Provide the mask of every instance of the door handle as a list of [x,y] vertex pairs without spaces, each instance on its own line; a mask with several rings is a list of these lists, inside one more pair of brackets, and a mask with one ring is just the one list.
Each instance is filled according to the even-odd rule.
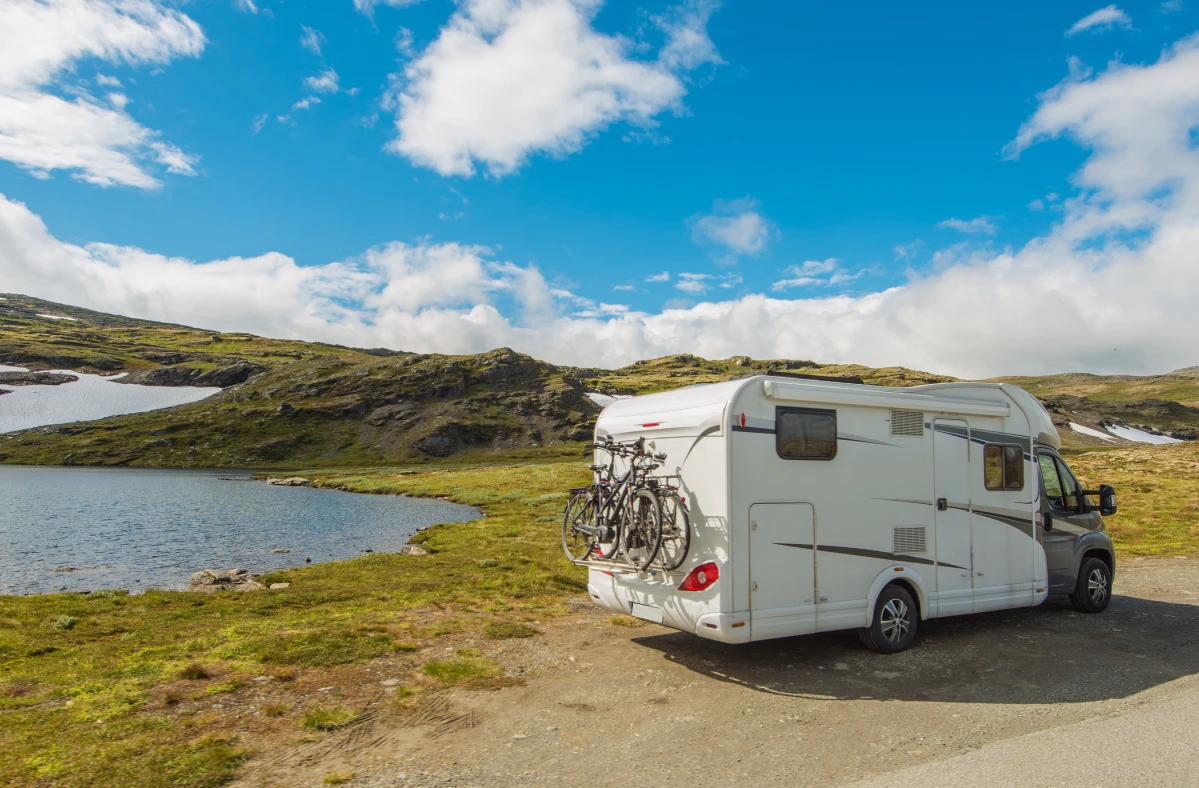
[[939,511],[947,511],[948,507],[948,503],[946,498],[937,498],[936,501],[936,509]]
[[1042,516],[1043,531],[1051,531],[1053,528],[1053,519],[1051,513],[1046,512]]

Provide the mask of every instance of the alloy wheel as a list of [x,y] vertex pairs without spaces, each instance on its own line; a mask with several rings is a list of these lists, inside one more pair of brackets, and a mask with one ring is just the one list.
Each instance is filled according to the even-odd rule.
[[1088,578],[1087,586],[1089,595],[1092,601],[1098,604],[1103,602],[1107,595],[1108,591],[1108,582],[1105,573],[1099,569],[1093,569]]
[[900,641],[907,633],[910,626],[908,606],[902,601],[898,599],[890,599],[883,608],[880,615],[880,622],[882,633],[892,643]]

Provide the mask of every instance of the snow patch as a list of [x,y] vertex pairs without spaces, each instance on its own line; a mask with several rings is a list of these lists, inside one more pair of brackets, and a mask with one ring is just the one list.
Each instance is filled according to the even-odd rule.
[[1074,423],[1070,421],[1070,426],[1073,431],[1109,442],[1115,443],[1115,440],[1110,436],[1098,430]]
[[1181,443],[1184,441],[1163,435],[1154,435],[1135,428],[1124,426],[1109,425],[1105,428],[1112,434],[1123,439],[1135,442],[1158,445]]
[[38,313],[35,312],[36,316],[54,320],[64,320],[68,321],[77,322],[77,319],[71,317],[54,315]]
[[[113,379],[124,375],[106,377],[67,370],[53,370],[77,376],[79,380],[59,385],[16,386],[0,400],[0,433],[56,424],[85,421],[176,406],[202,400],[222,390],[215,387],[170,387],[115,383]],[[0,371],[28,371],[20,368],[0,366]]]

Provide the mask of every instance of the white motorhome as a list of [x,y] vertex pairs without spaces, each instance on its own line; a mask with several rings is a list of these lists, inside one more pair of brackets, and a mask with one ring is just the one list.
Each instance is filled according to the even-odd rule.
[[677,571],[643,571],[592,561],[588,579],[591,598],[600,605],[718,641],[736,643],[858,627],[865,645],[885,653],[907,648],[921,619],[1038,605],[1052,593],[1067,593],[1081,610],[1097,613],[1107,606],[1114,574],[1114,552],[1098,511],[1115,512],[1115,492],[1105,485],[1097,508],[1059,455],[1060,439],[1047,412],[1033,396],[1013,385],[962,382],[895,388],[773,374],[617,400],[600,413],[596,427],[596,440],[644,438],[667,457],[661,472],[679,476],[692,530],[690,552]]

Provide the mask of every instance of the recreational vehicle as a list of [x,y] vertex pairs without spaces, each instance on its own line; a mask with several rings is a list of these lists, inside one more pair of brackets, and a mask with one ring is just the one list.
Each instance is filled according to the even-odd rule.
[[1067,594],[1080,610],[1099,613],[1108,605],[1115,571],[1114,552],[1100,516],[1116,512],[1115,490],[1084,491],[1059,452],[1061,442],[1048,413],[1032,395],[1013,385],[960,382],[897,388],[771,374],[614,401],[597,418],[596,441],[641,439],[664,461],[662,471],[678,478],[691,529],[688,555],[674,571],[642,570],[615,562],[589,561],[589,594],[601,606],[715,640],[736,643],[857,627],[866,646],[888,654],[908,647],[923,619],[1042,604],[1049,594]]

